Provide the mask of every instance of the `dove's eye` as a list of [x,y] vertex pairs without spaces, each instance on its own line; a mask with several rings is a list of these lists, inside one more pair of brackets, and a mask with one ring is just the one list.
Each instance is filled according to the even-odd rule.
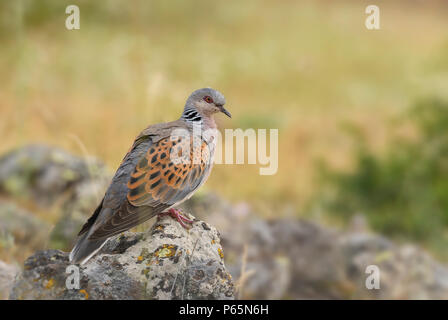
[[208,103],[213,103],[213,99],[209,96],[206,96],[202,99]]

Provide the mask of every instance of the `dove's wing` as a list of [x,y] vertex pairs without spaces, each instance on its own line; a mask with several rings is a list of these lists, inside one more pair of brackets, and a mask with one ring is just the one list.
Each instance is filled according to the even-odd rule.
[[[191,137],[178,137],[174,140],[170,137],[165,137],[155,143],[145,144],[146,152],[138,158],[132,170],[128,175],[128,181],[126,185],[126,196],[117,209],[106,216],[99,215],[88,238],[90,240],[104,239],[129,229],[141,223],[188,198],[207,178],[211,169],[212,152],[206,142],[202,140],[195,148]],[[108,203],[115,202],[114,195],[122,196],[122,184],[116,192],[112,184],[103,201],[103,207],[108,207]],[[140,154],[138,150],[130,153]],[[129,163],[133,163],[131,154]],[[121,171],[126,174],[127,169]]]
[[142,158],[153,143],[150,136],[139,136],[136,140],[131,148],[123,159],[112,180],[107,190],[103,199],[93,214],[83,226],[78,235],[79,237],[90,230],[94,224],[97,225],[108,219],[113,213],[119,210],[122,205],[126,200],[127,194],[129,190],[127,187],[127,183],[131,174],[139,160]]
[[89,236],[94,232],[96,227],[101,225],[104,221],[106,221],[118,211],[126,200],[128,191],[127,184],[129,177],[136,165],[139,159],[144,156],[150,146],[153,144],[151,136],[139,136],[128,153],[126,154],[109,187],[102,201],[93,214],[83,226],[79,234],[76,242],[69,256],[71,263],[84,263],[90,259],[104,244],[107,239],[90,240]]

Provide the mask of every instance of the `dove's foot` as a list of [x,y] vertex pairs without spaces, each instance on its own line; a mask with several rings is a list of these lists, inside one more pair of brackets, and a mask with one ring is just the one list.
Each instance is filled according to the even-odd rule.
[[189,219],[182,215],[180,210],[175,209],[171,208],[173,209],[169,209],[167,212],[163,212],[158,215],[158,217],[168,215],[170,216],[179,222],[183,228],[188,229],[192,228],[191,227],[191,225],[194,221],[190,219]]

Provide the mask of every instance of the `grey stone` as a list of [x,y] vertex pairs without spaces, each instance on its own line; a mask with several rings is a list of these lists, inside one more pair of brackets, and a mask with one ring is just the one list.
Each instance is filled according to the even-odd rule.
[[19,271],[19,268],[16,266],[8,264],[2,261],[0,261],[0,300],[8,299],[9,293],[16,275]]
[[94,180],[104,176],[105,167],[95,159],[91,158],[84,159],[79,157],[74,156],[60,149],[43,145],[31,145],[11,151],[0,158],[0,193],[19,199],[31,200],[37,204],[44,206],[49,206],[53,204],[63,196],[66,192],[70,192],[73,186],[85,180]]
[[65,271],[69,265],[68,254],[58,250],[40,251],[26,260],[23,273],[18,277],[11,291],[10,299],[234,299],[234,288],[232,279],[224,265],[223,254],[218,231],[209,224],[196,219],[191,229],[186,230],[176,221],[169,217],[162,217],[145,233],[126,232],[109,240],[100,252],[80,268],[80,289],[67,289],[65,283],[68,275]]
[[[411,245],[398,245],[382,236],[368,232],[364,223],[357,223],[356,227],[346,231],[338,230],[309,221],[291,218],[261,219],[259,215],[243,204],[233,205],[215,195],[204,194],[190,201],[186,204],[192,212],[208,212],[207,220],[219,228],[223,247],[226,253],[226,266],[236,281],[237,298],[255,299],[448,299],[448,267],[432,258],[424,249]],[[377,265],[380,271],[380,289],[367,289],[365,284],[368,276],[365,269],[370,265]]]
[[[241,232],[246,235],[248,245],[252,247],[247,257],[247,269],[254,271],[248,280],[244,289],[245,298],[269,299],[273,298],[314,299],[352,299],[448,299],[448,268],[434,260],[422,249],[412,246],[399,246],[381,236],[367,233],[350,233],[332,230],[306,221],[285,219],[280,219],[265,223],[266,227],[262,229],[258,227],[252,228],[247,226],[263,224],[258,221],[247,223],[243,230],[232,232]],[[366,288],[366,279],[371,274],[366,274],[366,268],[370,265],[378,266],[380,273],[380,290]],[[277,291],[272,289],[273,283],[285,283],[285,277],[291,280],[287,285],[276,286]],[[229,270],[239,270],[240,263],[236,269],[229,263]],[[233,274],[238,280],[239,274]],[[227,237],[224,232],[222,237]]]
[[4,201],[0,201],[0,248],[7,250],[12,249],[14,246],[16,249],[26,247],[27,249],[36,250],[45,246],[48,238],[48,234],[50,230],[50,225],[34,216],[31,212],[21,208],[12,203]]
[[50,244],[53,249],[70,250],[73,246],[78,233],[82,226],[92,214],[100,202],[109,182],[109,178],[105,176],[100,179],[92,180],[87,180],[79,183],[74,186],[72,191],[70,197],[65,200],[60,207],[59,218],[52,231],[50,237]]

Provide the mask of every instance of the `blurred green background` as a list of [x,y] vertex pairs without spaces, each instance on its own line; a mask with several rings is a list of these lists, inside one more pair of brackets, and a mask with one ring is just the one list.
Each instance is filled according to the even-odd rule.
[[[366,6],[373,1],[185,1],[83,1],[67,0],[50,1],[0,0],[0,153],[34,142],[41,142],[62,147],[74,153],[95,155],[115,170],[137,133],[149,124],[177,119],[187,96],[195,89],[206,86],[214,87],[225,94],[233,119],[218,118],[220,128],[279,128],[279,170],[275,176],[258,175],[259,165],[217,165],[205,187],[233,201],[248,201],[263,217],[296,216],[309,217],[331,225],[345,226],[356,213],[364,215],[372,229],[399,240],[419,243],[443,259],[448,259],[444,249],[448,241],[448,6],[445,1],[375,1],[381,11],[381,30],[370,31],[364,26]],[[81,29],[70,31],[65,28],[65,7],[77,3],[81,12]]]

